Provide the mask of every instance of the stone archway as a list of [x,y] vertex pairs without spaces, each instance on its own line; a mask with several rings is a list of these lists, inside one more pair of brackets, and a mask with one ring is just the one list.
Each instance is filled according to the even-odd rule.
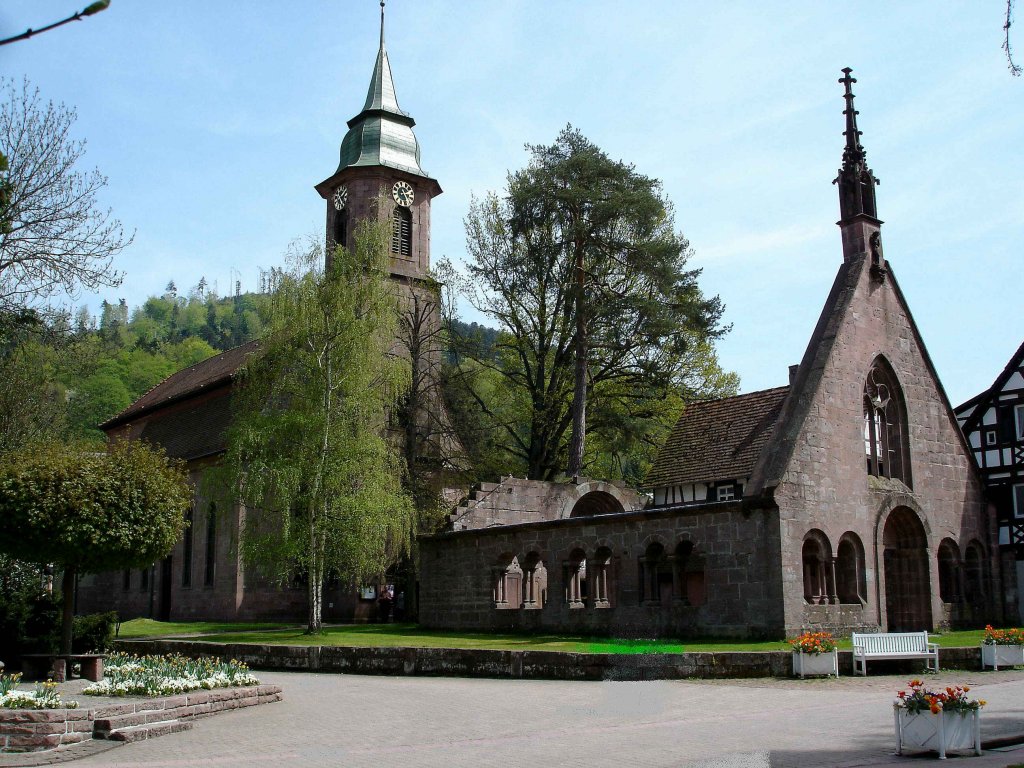
[[925,528],[916,513],[908,507],[898,507],[889,514],[884,525],[882,537],[886,608],[886,630],[892,632],[932,630],[932,622],[930,576],[929,571],[930,561]]
[[572,507],[568,517],[581,517],[619,513],[625,510],[620,500],[605,490],[594,490],[586,493],[577,500]]

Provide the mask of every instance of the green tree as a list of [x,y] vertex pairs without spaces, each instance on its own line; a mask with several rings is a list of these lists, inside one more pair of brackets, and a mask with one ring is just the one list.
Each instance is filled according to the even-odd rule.
[[[664,198],[659,181],[638,174],[632,166],[612,160],[577,131],[568,126],[551,146],[532,146],[529,167],[509,175],[505,198],[492,195],[473,201],[466,222],[469,255],[468,276],[460,279],[447,264],[441,279],[456,286],[476,309],[491,318],[501,331],[493,350],[454,333],[460,356],[504,378],[504,387],[488,386],[501,397],[489,400],[483,391],[470,393],[485,414],[505,431],[508,450],[523,460],[529,478],[552,479],[565,467],[570,475],[580,474],[585,465],[587,425],[605,430],[607,441],[615,440],[622,424],[650,418],[670,389],[684,390],[694,344],[721,336],[722,305],[717,297],[705,298],[698,285],[699,270],[686,270],[690,244],[675,231],[671,204]],[[713,357],[712,345],[700,347]]]
[[76,576],[126,568],[144,568],[169,553],[182,533],[185,512],[192,500],[192,492],[182,467],[139,441],[114,442],[109,451],[96,451],[94,447],[44,444],[0,458],[0,515],[5,522],[0,528],[0,551],[27,562],[53,564],[63,571],[62,653],[70,653]]
[[268,325],[258,351],[241,370],[233,399],[234,414],[224,466],[235,497],[248,510],[241,540],[246,563],[262,575],[284,580],[302,574],[308,581],[308,632],[321,631],[323,581],[330,574],[352,583],[375,578],[407,551],[415,523],[415,508],[402,486],[403,464],[394,444],[386,435],[389,419],[409,385],[409,363],[389,353],[397,326],[397,300],[386,272],[389,231],[382,224],[363,221],[357,226],[355,251],[337,250],[326,273],[317,247],[295,259],[291,269],[277,274]]

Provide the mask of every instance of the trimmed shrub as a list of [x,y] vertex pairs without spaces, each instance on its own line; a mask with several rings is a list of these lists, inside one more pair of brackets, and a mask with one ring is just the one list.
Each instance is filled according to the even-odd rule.
[[112,649],[115,635],[115,627],[118,621],[118,616],[116,612],[111,612],[91,614],[74,618],[72,653],[103,653]]

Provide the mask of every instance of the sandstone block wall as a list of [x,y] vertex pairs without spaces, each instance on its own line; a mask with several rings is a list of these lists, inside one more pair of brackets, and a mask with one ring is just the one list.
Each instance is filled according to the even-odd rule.
[[[420,539],[420,623],[427,627],[504,631],[538,631],[636,637],[706,636],[777,637],[782,633],[781,588],[778,566],[777,518],[773,510],[743,511],[737,502],[669,512],[657,510],[458,532]],[[657,542],[670,554],[682,540],[693,543],[691,557],[703,562],[704,594],[700,604],[689,604],[677,589],[673,599],[642,600],[640,561],[650,543]],[[537,553],[547,570],[546,600],[541,608],[504,608],[495,606],[495,572],[502,560],[512,554],[523,564],[530,553]],[[609,572],[609,606],[601,607],[590,597],[580,608],[569,605],[564,564],[573,550],[582,549],[590,559],[601,546],[613,552]]]

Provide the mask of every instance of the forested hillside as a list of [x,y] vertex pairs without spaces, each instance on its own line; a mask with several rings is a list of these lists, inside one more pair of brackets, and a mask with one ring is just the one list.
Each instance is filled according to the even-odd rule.
[[0,442],[7,444],[38,436],[78,437],[99,440],[104,436],[95,426],[118,412],[171,373],[258,336],[268,298],[265,294],[246,293],[223,298],[208,290],[204,279],[182,296],[171,282],[162,296],[149,297],[141,307],[129,308],[126,302],[103,303],[98,318],[83,306],[73,317],[60,313],[43,317],[30,316],[2,334],[6,343],[1,351],[5,373],[12,386],[5,387],[0,398]]

